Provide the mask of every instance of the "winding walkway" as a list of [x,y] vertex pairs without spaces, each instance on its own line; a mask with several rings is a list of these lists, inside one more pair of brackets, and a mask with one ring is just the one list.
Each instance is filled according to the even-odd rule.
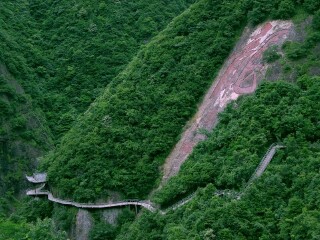
[[[158,211],[162,214],[166,214],[169,210],[174,210],[184,205],[193,199],[197,192],[195,192],[184,198],[178,202],[164,210],[160,210],[160,208],[149,200],[141,200],[133,199],[120,201],[116,202],[106,203],[80,203],[72,201],[60,199],[53,196],[51,192],[42,189],[45,187],[45,183],[42,183],[39,187],[35,189],[29,190],[25,193],[29,196],[47,196],[49,201],[50,201],[64,205],[78,207],[76,208],[97,209],[110,208],[126,206],[140,206],[152,212]],[[244,191],[251,185],[253,181],[261,176],[269,164],[275,154],[277,149],[285,147],[281,144],[272,144],[269,148],[256,169],[249,180],[242,192],[234,194],[231,190],[220,190],[216,191],[214,195],[219,196],[230,195],[234,195],[239,200]],[[33,178],[26,176],[29,181],[33,183],[38,183],[38,181],[35,182]],[[41,182],[46,181],[46,176],[45,178],[41,178]],[[42,176],[46,175],[44,172]]]
[[95,209],[109,208],[134,205],[132,206],[140,206],[149,210],[150,211],[154,212],[158,209],[157,208],[153,206],[151,202],[148,200],[142,200],[144,201],[134,199],[132,200],[125,200],[116,202],[108,203],[100,203],[102,204],[94,203],[80,203],[72,201],[60,199],[55,197],[48,191],[42,190],[45,185],[43,184],[42,186],[36,189],[32,190],[28,190],[26,194],[29,196],[42,196],[46,195],[50,201],[64,205],[66,205],[73,206],[78,208]]

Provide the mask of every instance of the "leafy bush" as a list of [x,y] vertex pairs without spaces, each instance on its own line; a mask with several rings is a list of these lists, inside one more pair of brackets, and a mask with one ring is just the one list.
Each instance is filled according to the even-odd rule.
[[312,26],[314,29],[319,31],[320,29],[320,10],[319,10],[314,14],[312,22]]
[[276,46],[272,46],[268,48],[263,54],[263,61],[268,62],[266,63],[271,63],[279,59],[281,56],[278,52],[278,47]]
[[303,44],[295,42],[286,42],[283,46],[283,48],[287,57],[291,60],[297,60],[306,57],[308,53],[307,49],[304,48]]
[[36,223],[33,225],[31,225],[30,231],[27,233],[26,240],[41,240],[45,239],[58,240],[63,240],[67,239],[67,235],[66,232],[64,232],[56,230],[54,222],[50,219],[45,218],[47,219],[41,220],[38,219]]
[[25,236],[28,231],[28,226],[25,224],[20,224],[12,222],[8,220],[5,220],[0,218],[0,239],[3,240],[19,240],[24,239]]
[[100,222],[100,223],[94,225],[90,232],[90,240],[101,240],[110,239],[114,239],[116,235],[115,229],[112,225]]
[[16,118],[12,120],[12,127],[17,130],[20,130],[25,128],[26,126],[26,118],[25,120],[24,116],[20,116],[16,117]]
[[294,15],[295,13],[295,8],[294,4],[292,0],[282,0],[279,5],[276,15],[277,18],[282,19],[288,19]]
[[1,112],[5,115],[9,114],[10,110],[10,105],[6,102],[0,99],[0,108]]
[[311,13],[312,13],[320,9],[320,3],[319,1],[309,0],[304,0],[303,5],[304,8]]

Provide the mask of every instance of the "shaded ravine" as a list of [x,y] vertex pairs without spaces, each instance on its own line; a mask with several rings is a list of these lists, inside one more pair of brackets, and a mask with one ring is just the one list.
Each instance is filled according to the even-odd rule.
[[[51,192],[43,190],[45,183],[43,183],[37,188],[32,190],[28,190],[26,194],[29,196],[47,196],[49,201],[50,201],[64,205],[78,207],[76,208],[95,209],[112,208],[116,207],[131,206],[140,206],[152,212],[158,211],[162,214],[165,214],[169,211],[174,210],[184,205],[190,201],[195,197],[197,192],[195,192],[164,210],[161,210],[160,207],[153,203],[149,200],[139,200],[135,199],[131,200],[124,200],[116,202],[108,203],[80,203],[72,201],[60,199],[53,196]],[[247,183],[243,191],[238,193],[232,194],[239,200],[245,191],[252,183],[256,179],[261,176],[269,164],[276,152],[277,148],[283,148],[284,146],[280,144],[272,144],[268,149],[266,153],[260,162],[258,166]],[[230,190],[218,190],[213,194],[217,196],[226,195],[230,193]],[[29,180],[36,178],[41,175],[42,176],[47,175],[44,173],[39,174],[35,174],[32,176],[26,176],[28,181]],[[47,180],[42,178],[41,180],[45,182]],[[35,181],[29,181],[33,183]]]

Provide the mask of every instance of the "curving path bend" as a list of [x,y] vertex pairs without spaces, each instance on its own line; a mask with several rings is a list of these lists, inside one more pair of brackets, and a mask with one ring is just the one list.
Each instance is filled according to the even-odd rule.
[[148,200],[125,200],[117,202],[107,203],[98,204],[90,203],[80,203],[72,201],[60,199],[53,196],[51,192],[43,190],[42,190],[45,185],[44,183],[43,185],[36,189],[32,190],[28,190],[26,194],[29,196],[42,196],[46,195],[50,201],[64,205],[74,206],[75,207],[79,208],[96,209],[109,208],[134,205],[132,206],[140,206],[152,212],[154,212],[158,209]]

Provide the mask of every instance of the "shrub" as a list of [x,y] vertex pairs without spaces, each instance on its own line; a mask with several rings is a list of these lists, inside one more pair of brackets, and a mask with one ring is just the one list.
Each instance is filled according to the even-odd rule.
[[268,48],[263,54],[263,60],[264,62],[271,63],[279,59],[281,56],[278,52],[278,47],[276,46],[272,46]]
[[319,10],[314,14],[312,24],[313,29],[318,30],[320,30],[320,10]]

